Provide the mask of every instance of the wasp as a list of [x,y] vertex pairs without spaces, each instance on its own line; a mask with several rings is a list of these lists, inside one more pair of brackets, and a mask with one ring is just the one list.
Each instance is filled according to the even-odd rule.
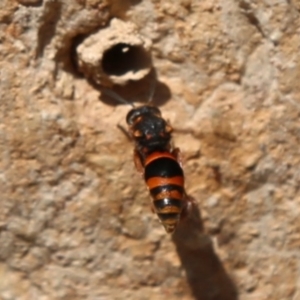
[[[173,148],[171,143],[173,127],[163,118],[161,112],[157,107],[149,105],[145,105],[138,107],[134,107],[128,113],[126,117],[126,122],[129,129],[129,135],[135,144],[134,153],[134,163],[136,168],[143,176],[152,198],[152,203],[151,208],[158,216],[167,233],[173,233],[175,230],[180,220],[186,216],[191,207],[192,199],[186,194],[184,186],[184,173],[181,164],[180,152],[179,148]],[[110,92],[109,95],[113,96],[122,102],[128,103],[120,96]]]

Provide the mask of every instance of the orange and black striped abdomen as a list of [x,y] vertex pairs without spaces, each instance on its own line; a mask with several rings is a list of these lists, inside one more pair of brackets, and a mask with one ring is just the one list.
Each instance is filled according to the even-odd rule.
[[153,199],[153,207],[159,218],[165,227],[166,231],[170,233],[174,231],[179,220],[180,216],[185,204],[184,197],[185,193],[184,188],[184,175],[181,167],[174,156],[169,152],[154,152],[147,157],[145,163],[145,170],[144,174],[146,183],[150,191],[150,193]]

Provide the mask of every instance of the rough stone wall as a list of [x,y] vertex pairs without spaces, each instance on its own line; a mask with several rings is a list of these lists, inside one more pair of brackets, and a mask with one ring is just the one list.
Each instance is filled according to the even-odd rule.
[[[300,75],[300,6],[299,1],[237,0],[167,0],[163,1],[85,0],[1,0],[0,5],[0,85],[1,112],[0,129],[1,166],[0,189],[0,300],[28,299],[51,300],[64,299],[111,300],[126,299],[273,300],[300,299],[300,197],[299,193],[300,173],[299,153]],[[196,199],[200,209],[183,222],[174,236],[167,235],[150,208],[150,199],[144,183],[132,165],[132,145],[117,125],[126,126],[124,118],[131,107],[104,100],[99,89],[80,74],[76,67],[75,48],[82,38],[108,26],[112,17],[136,24],[139,33],[152,41],[152,59],[158,82],[153,102],[159,104],[163,114],[175,128],[174,141],[183,153],[187,192]],[[117,92],[135,101],[148,99],[148,84],[117,88]]]

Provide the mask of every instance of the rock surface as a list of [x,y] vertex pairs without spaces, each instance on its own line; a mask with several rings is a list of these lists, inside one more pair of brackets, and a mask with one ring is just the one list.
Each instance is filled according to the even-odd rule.
[[[300,74],[300,6],[298,1],[199,0],[157,1],[86,0],[68,1],[64,0],[22,1],[1,0],[0,5],[0,84],[1,112],[0,131],[1,165],[0,186],[0,300],[21,299],[57,300],[61,299],[114,300],[128,299],[271,300],[300,299],[300,231],[299,156]],[[173,237],[167,235],[150,208],[150,199],[143,181],[133,167],[132,156],[133,145],[116,125],[125,126],[125,117],[130,107],[103,98],[101,91],[87,81],[77,70],[75,49],[82,39],[107,26],[113,17],[136,24],[140,34],[152,41],[152,59],[157,79],[154,101],[175,128],[174,139],[176,145],[182,149],[187,190],[195,199],[200,209],[183,222]],[[151,84],[146,81],[137,85],[114,89],[128,100],[146,100],[151,92]]]

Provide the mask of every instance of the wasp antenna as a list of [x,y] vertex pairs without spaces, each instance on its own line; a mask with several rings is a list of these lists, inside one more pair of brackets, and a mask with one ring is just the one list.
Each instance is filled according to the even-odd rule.
[[153,79],[151,84],[150,87],[150,93],[149,98],[147,104],[148,102],[148,104],[152,102],[156,87],[156,81],[157,80]]
[[134,104],[127,101],[125,99],[115,92],[109,89],[105,88],[101,91],[103,91],[103,93],[116,100],[122,103],[127,104],[133,107],[134,108],[135,108]]

